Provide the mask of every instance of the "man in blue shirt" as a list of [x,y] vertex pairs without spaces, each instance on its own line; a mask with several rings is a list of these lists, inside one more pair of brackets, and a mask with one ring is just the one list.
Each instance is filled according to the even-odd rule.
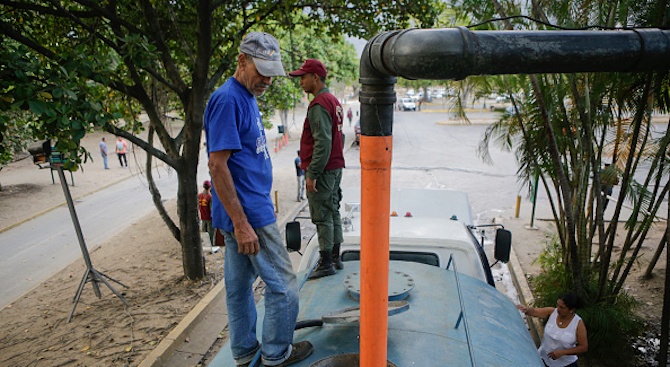
[[[210,170],[213,186],[212,214],[214,227],[222,230],[226,243],[224,273],[232,354],[238,366],[248,366],[260,348],[264,366],[286,366],[307,358],[314,350],[308,341],[293,343],[293,334],[298,313],[298,290],[296,277],[277,225],[270,193],[272,186],[272,166],[256,97],[262,95],[272,83],[272,77],[285,75],[280,55],[279,42],[267,33],[254,32],[246,35],[241,44],[235,74],[211,95],[204,116]],[[265,283],[265,315],[260,344],[256,335],[256,311],[252,286],[258,275]]]

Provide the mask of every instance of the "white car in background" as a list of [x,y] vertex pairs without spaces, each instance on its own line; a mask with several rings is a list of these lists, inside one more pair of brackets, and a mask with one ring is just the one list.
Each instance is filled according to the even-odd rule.
[[416,111],[416,104],[409,98],[401,98],[398,102],[398,106],[399,110],[407,111],[409,110]]

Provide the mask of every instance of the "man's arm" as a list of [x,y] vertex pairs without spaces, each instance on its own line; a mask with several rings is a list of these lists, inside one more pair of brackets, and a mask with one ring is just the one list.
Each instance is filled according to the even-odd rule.
[[208,166],[212,177],[212,183],[216,191],[218,197],[233,222],[234,232],[238,246],[238,252],[242,254],[255,255],[259,252],[260,248],[257,235],[248,221],[238,197],[236,191],[233,179],[227,163],[231,155],[231,150],[225,150],[210,153]]
[[316,103],[313,107],[308,110],[308,118],[314,141],[314,146],[312,155],[312,159],[305,173],[306,179],[306,187],[308,191],[316,192],[316,178],[324,171],[325,167],[329,160],[332,148],[332,119],[326,109]]

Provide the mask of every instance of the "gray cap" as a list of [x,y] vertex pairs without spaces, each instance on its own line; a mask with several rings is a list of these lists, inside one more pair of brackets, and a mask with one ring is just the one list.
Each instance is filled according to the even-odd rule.
[[280,49],[278,40],[273,36],[267,33],[261,32],[251,32],[245,36],[240,47],[241,52],[252,56],[254,62],[259,73],[264,77],[286,76],[281,60]]

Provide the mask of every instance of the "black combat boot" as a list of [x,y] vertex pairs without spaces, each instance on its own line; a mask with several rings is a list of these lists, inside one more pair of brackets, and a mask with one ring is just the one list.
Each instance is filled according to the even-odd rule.
[[320,259],[318,264],[316,268],[310,275],[308,279],[314,279],[335,274],[335,269],[332,262],[331,252],[327,251],[320,251]]
[[336,270],[340,270],[343,269],[343,263],[341,259],[340,252],[340,244],[338,243],[339,244],[334,244],[332,251],[332,258],[333,264]]

